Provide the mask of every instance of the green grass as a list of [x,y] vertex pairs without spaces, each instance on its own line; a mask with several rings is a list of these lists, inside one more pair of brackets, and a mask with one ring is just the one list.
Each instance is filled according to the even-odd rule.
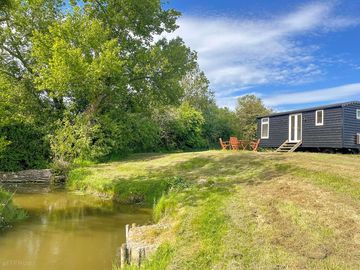
[[295,168],[294,171],[295,174],[303,178],[306,178],[316,184],[330,189],[334,191],[346,194],[352,197],[357,200],[360,200],[360,182],[351,180],[351,179],[344,177],[333,172],[327,173],[329,172],[318,172],[310,171],[304,168]]
[[154,221],[171,225],[168,230],[155,236],[159,242],[163,243],[158,250],[140,269],[336,269],[359,269],[358,252],[360,248],[359,237],[360,228],[359,213],[360,206],[359,193],[360,187],[358,167],[359,157],[355,156],[311,154],[299,153],[284,155],[269,152],[265,153],[210,151],[207,152],[147,155],[135,155],[122,161],[94,165],[76,169],[70,172],[69,188],[86,192],[105,195],[121,202],[134,203],[141,203],[154,206]]
[[12,204],[12,199],[11,194],[8,193],[0,189],[0,230],[4,229],[8,227],[12,224],[18,221],[25,219],[27,216],[26,212],[23,210],[18,208]]
[[276,166],[279,171],[286,173],[295,175],[308,180],[315,184],[332,190],[333,191],[349,195],[350,196],[357,200],[360,200],[360,181],[354,181],[354,179],[350,177],[345,177],[340,173],[333,170],[326,171],[326,164],[324,164],[323,171],[313,170],[292,164],[278,164]]

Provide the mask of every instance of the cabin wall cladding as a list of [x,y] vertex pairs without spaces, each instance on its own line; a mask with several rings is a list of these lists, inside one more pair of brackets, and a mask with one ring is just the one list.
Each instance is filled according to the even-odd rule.
[[[326,148],[343,149],[360,150],[360,144],[357,143],[357,134],[360,134],[360,119],[357,119],[357,110],[360,110],[360,101],[350,101],[352,102],[341,103],[294,111],[279,113],[264,117],[269,119],[269,139],[261,139],[260,147],[270,147],[277,148],[289,139],[289,115],[300,114],[302,115],[302,140],[301,148]],[[315,121],[316,117],[316,111],[322,110],[324,117],[323,125],[316,125]],[[258,118],[258,129],[257,134],[260,139],[261,136],[261,118]]]
[[29,182],[36,183],[50,183],[53,178],[53,176],[51,170],[47,169],[48,170],[30,170],[15,172],[0,172],[0,183],[25,183]]
[[[289,116],[287,115],[280,115],[282,116],[277,116],[269,117],[270,120],[269,139],[261,139],[260,146],[263,147],[277,147],[279,146],[287,140],[288,140],[289,128]],[[258,122],[258,138],[261,138],[261,118]]]
[[[324,109],[324,126],[316,126],[315,117],[316,110],[300,112],[302,115],[302,143],[301,147],[315,148],[320,147],[342,148],[343,146],[342,140],[343,136],[343,107],[337,107],[331,108]],[[281,115],[269,116],[270,122],[269,139],[261,139],[260,147],[272,147],[277,148],[287,140],[289,139],[289,114],[285,114]],[[261,138],[261,119],[258,119],[258,138]]]
[[360,144],[359,146],[356,142],[356,134],[360,133],[360,121],[356,116],[356,110],[360,109],[360,105],[350,105],[343,108],[344,118],[343,139],[345,148],[356,148],[360,149]]
[[324,126],[316,126],[315,121],[315,115],[316,111],[303,112],[303,142],[302,147],[321,147],[342,148],[343,117],[342,116],[342,107],[336,108],[330,108],[324,110]]

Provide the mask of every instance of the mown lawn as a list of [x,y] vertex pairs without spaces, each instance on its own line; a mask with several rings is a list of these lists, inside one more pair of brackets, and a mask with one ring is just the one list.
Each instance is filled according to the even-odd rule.
[[76,169],[70,173],[69,188],[108,196],[122,202],[135,203],[143,203],[154,205],[154,221],[171,224],[171,228],[156,237],[162,244],[155,257],[141,268],[144,269],[360,269],[360,156],[299,153],[289,154],[210,151],[206,152],[156,155],[136,155],[126,160]]

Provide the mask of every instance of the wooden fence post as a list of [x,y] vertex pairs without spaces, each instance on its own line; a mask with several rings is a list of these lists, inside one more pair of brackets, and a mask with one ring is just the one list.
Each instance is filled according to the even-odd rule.
[[120,265],[121,269],[125,268],[125,266],[129,264],[128,249],[126,244],[124,244],[121,246],[120,257]]

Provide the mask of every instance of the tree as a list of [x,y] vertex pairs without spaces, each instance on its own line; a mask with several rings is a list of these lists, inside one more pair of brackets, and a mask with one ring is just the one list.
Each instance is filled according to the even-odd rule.
[[5,0],[0,3],[0,155],[0,169],[10,170],[40,166],[49,159],[50,149],[52,158],[66,164],[80,158],[98,160],[104,157],[130,152],[155,151],[161,148],[172,149],[185,149],[198,148],[217,143],[218,137],[227,137],[235,133],[233,113],[226,109],[220,109],[216,106],[213,93],[210,89],[208,80],[197,64],[197,55],[179,38],[169,40],[156,38],[167,32],[172,32],[177,28],[176,21],[181,14],[172,9],[164,9],[161,0],[70,0]]
[[219,108],[215,105],[213,105],[208,107],[206,111],[204,112],[204,116],[205,122],[203,130],[203,136],[207,141],[208,147],[218,147],[219,143],[219,138],[227,139],[231,136],[238,136],[237,121],[236,114],[232,111],[227,108]]
[[257,121],[257,117],[271,113],[272,110],[268,108],[263,104],[262,100],[254,95],[246,95],[239,98],[237,102],[236,109],[236,115],[238,123],[238,131],[241,137],[245,139],[256,139]]
[[193,149],[202,148],[206,146],[205,141],[202,135],[204,123],[205,123],[204,117],[200,111],[198,111],[188,103],[184,102],[179,107],[175,108],[168,108],[162,112],[157,115],[158,120],[156,121],[160,123],[161,131],[161,137],[162,143],[164,147],[170,150],[179,149]]
[[11,1],[9,0],[1,0],[0,3],[0,10],[4,10],[10,7],[11,5]]
[[206,76],[204,72],[201,71],[197,64],[196,67],[185,74],[181,81],[181,85],[184,91],[184,96],[182,99],[183,102],[186,102],[199,111],[204,112],[210,107],[215,105],[215,100],[214,93],[210,90],[209,81]]
[[[162,10],[160,1],[156,0],[138,1],[112,1],[89,1],[82,7],[74,3],[73,12],[65,14],[63,20],[53,23],[46,34],[38,30],[34,35],[32,56],[35,60],[34,70],[37,75],[35,79],[36,88],[61,104],[61,109],[68,112],[74,117],[88,119],[87,128],[82,130],[91,130],[95,123],[101,126],[103,131],[107,130],[106,124],[119,129],[118,124],[129,126],[123,121],[130,118],[123,115],[133,115],[139,113],[147,114],[156,107],[177,104],[183,93],[183,89],[180,84],[181,78],[195,65],[196,55],[187,48],[181,39],[168,40],[162,39],[153,43],[153,36],[175,29],[175,20],[178,14],[171,10]],[[108,146],[116,144],[110,136],[100,136],[108,140],[103,143]],[[97,138],[87,138],[90,148],[96,145]],[[66,128],[71,130],[72,122]],[[110,113],[114,118],[105,117]],[[57,129],[64,128],[61,123]],[[72,129],[77,129],[75,122]]]
[[[155,41],[153,37],[176,30],[176,20],[180,14],[172,9],[163,9],[161,0],[93,0],[81,1],[45,0],[30,1],[22,0],[12,0],[10,4],[0,10],[0,85],[5,87],[4,114],[8,111],[8,104],[16,113],[11,114],[24,118],[27,111],[31,112],[30,118],[25,121],[36,128],[44,129],[45,138],[50,137],[54,157],[71,161],[78,157],[96,157],[107,154],[112,151],[122,151],[127,143],[128,150],[137,148],[124,137],[129,135],[126,131],[130,130],[134,132],[131,137],[139,137],[141,133],[153,136],[159,132],[152,128],[151,114],[154,109],[166,106],[179,106],[184,95],[184,88],[180,82],[185,75],[196,67],[196,54],[189,49],[180,38],[170,40],[162,39]],[[24,107],[17,105],[15,101],[20,98],[27,101]],[[125,142],[120,147],[115,138]],[[138,149],[151,148],[148,144]],[[14,86],[20,90],[15,94]],[[144,126],[150,131],[144,133]]]

